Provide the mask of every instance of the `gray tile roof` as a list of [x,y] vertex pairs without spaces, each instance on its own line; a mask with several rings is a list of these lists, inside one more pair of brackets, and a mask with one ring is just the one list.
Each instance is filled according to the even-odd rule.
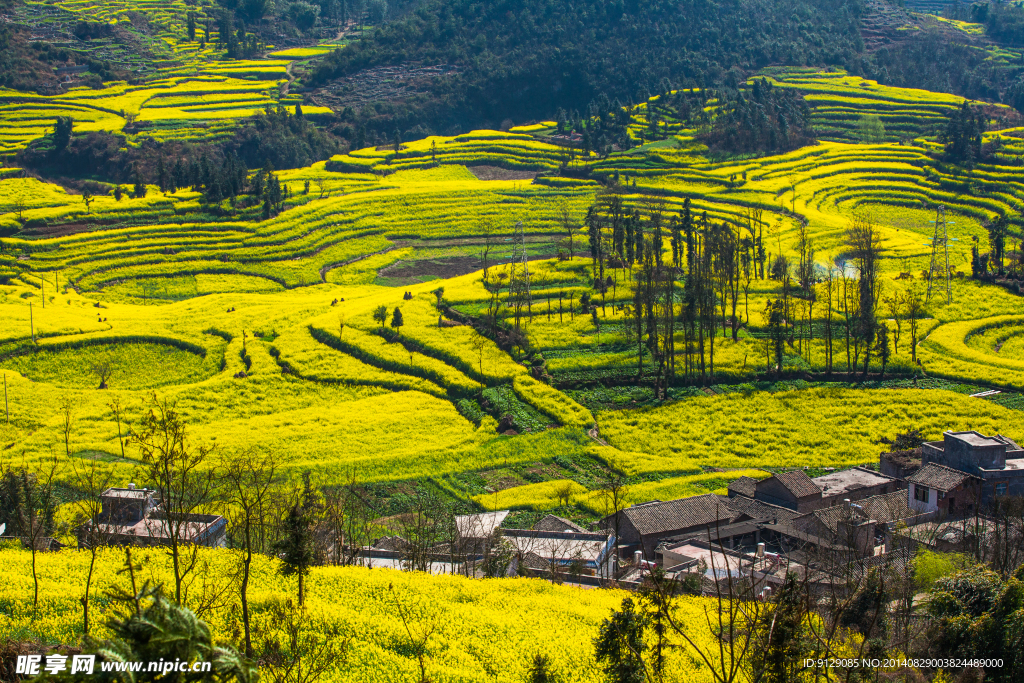
[[712,525],[718,522],[728,524],[737,514],[716,495],[711,493],[677,500],[644,504],[627,508],[622,512],[630,521],[641,535],[656,534]]
[[845,505],[840,504],[812,511],[810,514],[819,521],[832,532],[836,534],[840,522],[848,520],[853,520],[856,522],[860,522],[866,519],[857,509],[847,510]]
[[907,490],[902,490],[886,494],[874,496],[858,501],[867,517],[880,523],[893,521],[910,517],[918,513],[909,507]]
[[816,510],[810,513],[834,533],[838,530],[839,522],[849,519],[860,522],[870,519],[878,523],[885,523],[907,518],[916,514],[908,505],[906,490],[890,493],[869,497],[856,502],[847,510],[845,504],[834,505]]
[[944,492],[952,490],[973,477],[968,474],[955,469],[934,463],[928,463],[908,478],[906,481]]
[[729,491],[749,498],[753,498],[755,494],[757,480],[747,476],[741,476],[731,482],[728,486]]
[[797,498],[820,495],[821,490],[806,473],[801,470],[794,470],[787,472],[779,473],[773,476],[778,481]]
[[587,533],[587,530],[575,523],[567,519],[557,516],[549,514],[542,518],[531,527],[535,530],[542,531],[558,532],[571,531],[583,533]]
[[723,502],[737,513],[737,517],[742,515],[755,520],[767,520],[772,523],[783,522],[788,522],[802,514],[792,509],[769,504],[755,499],[742,496],[737,496],[730,498],[722,497]]

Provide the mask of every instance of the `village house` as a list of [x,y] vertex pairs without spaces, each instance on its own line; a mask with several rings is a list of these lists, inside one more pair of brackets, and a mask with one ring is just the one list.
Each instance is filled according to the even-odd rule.
[[639,549],[645,558],[653,559],[655,548],[663,539],[693,532],[703,532],[718,525],[729,525],[737,516],[727,502],[711,493],[667,502],[653,501],[634,505],[599,521],[599,528],[618,533],[620,551],[626,558]]
[[755,486],[755,499],[771,504],[792,509],[804,513],[823,506],[821,489],[801,469],[788,472],[779,473],[757,482]]
[[848,469],[829,473],[812,479],[801,470],[779,473],[760,481],[744,476],[733,481],[728,487],[728,496],[733,501],[741,497],[753,499],[766,504],[795,511],[801,514],[840,503],[845,500],[855,501],[874,496],[887,494],[901,489],[899,479],[862,467]]
[[927,463],[907,479],[909,487],[907,493],[908,506],[921,513],[939,512],[945,515],[968,514],[974,511],[981,497],[983,480],[962,471],[934,463]]
[[847,499],[839,504],[816,510],[796,518],[791,523],[792,528],[810,536],[822,539],[833,545],[852,549],[861,556],[869,556],[876,553],[876,549],[885,543],[886,533],[892,523],[914,517],[917,513],[907,505],[907,494],[903,490],[862,499],[855,503]]
[[536,522],[532,528],[538,531],[566,532],[587,533],[587,530],[575,523],[559,516],[549,514]]
[[507,516],[511,513],[508,509],[483,513],[455,516],[455,525],[458,536],[458,549],[461,554],[481,555]]
[[[78,528],[77,533],[79,547],[86,547],[95,542],[116,545],[132,544],[143,545],[168,545],[171,541],[172,531],[154,490],[142,488],[130,484],[125,488],[109,488],[100,495],[102,507],[98,517],[87,522]],[[225,543],[226,529],[226,519],[220,515],[190,514],[181,524],[179,540],[188,543],[221,548]]]
[[542,574],[558,573],[577,574],[605,579],[613,578],[616,567],[614,547],[615,537],[608,533],[594,533],[571,531],[548,531],[533,529],[503,529],[500,537],[512,546],[516,554],[508,573],[513,574],[523,571]]
[[[923,469],[930,464],[939,465],[971,475],[977,479],[979,499],[975,504],[986,506],[992,503],[994,499],[1004,496],[1024,496],[1024,450],[1012,440],[1002,435],[989,437],[972,430],[959,432],[945,431],[942,441],[924,443],[921,448]],[[928,481],[921,481],[923,485],[928,486]]]
[[822,492],[823,507],[841,504],[844,500],[856,501],[895,492],[903,488],[897,478],[877,472],[867,468],[858,466],[816,477],[811,480]]
[[911,450],[886,452],[880,455],[880,473],[894,478],[900,482],[900,488],[907,489],[906,479],[917,471],[921,466],[921,448]]

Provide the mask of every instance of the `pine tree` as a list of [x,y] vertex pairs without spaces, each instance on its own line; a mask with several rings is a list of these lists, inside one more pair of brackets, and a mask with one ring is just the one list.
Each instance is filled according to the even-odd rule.
[[159,189],[162,193],[166,193],[169,185],[167,172],[165,166],[163,157],[161,156],[158,160],[157,172]]
[[[215,644],[210,628],[190,610],[175,604],[164,597],[159,587],[144,586],[138,595],[123,595],[117,596],[132,606],[129,616],[110,622],[111,639],[97,640],[86,636],[83,651],[96,654],[100,662],[164,661],[207,662],[211,664],[210,670],[200,675],[176,672],[171,674],[143,669],[129,678],[136,683],[197,681],[201,680],[210,683],[250,683],[256,680],[256,672],[237,651],[229,646]],[[70,680],[87,681],[94,680],[93,675],[82,672],[73,676]],[[144,609],[137,610],[137,605],[144,605]]]
[[881,375],[884,379],[885,369],[887,364],[891,356],[891,349],[889,343],[889,336],[888,327],[884,324],[879,324],[878,327],[874,351],[881,365]]
[[285,576],[298,576],[298,603],[301,607],[304,603],[304,580],[315,560],[312,529],[312,520],[307,510],[300,502],[296,502],[289,511],[282,525],[282,537],[273,547],[282,563],[279,572]]
[[55,151],[59,153],[65,149],[69,145],[73,130],[73,119],[70,117],[58,116],[55,121],[53,137]]
[[595,653],[597,661],[601,664],[610,681],[617,683],[644,683],[646,678],[643,658],[644,646],[644,631],[647,625],[647,617],[638,609],[631,598],[626,598],[623,602],[620,610],[615,612],[601,624],[598,636],[595,640]]
[[395,329],[396,333],[400,333],[400,327],[404,325],[402,313],[399,307],[396,307],[393,312],[392,316],[391,327]]
[[134,187],[133,196],[136,198],[143,198],[146,196],[147,190],[146,186],[140,172],[137,169],[134,174]]

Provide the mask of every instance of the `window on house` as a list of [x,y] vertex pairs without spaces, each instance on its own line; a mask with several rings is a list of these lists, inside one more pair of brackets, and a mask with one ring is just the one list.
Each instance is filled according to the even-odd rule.
[[1007,495],[1008,487],[1008,482],[1000,482],[995,484],[994,488],[994,492],[996,496],[1003,496]]
[[922,502],[927,503],[929,499],[928,496],[929,490],[925,487],[919,486],[915,486],[914,496],[915,500]]

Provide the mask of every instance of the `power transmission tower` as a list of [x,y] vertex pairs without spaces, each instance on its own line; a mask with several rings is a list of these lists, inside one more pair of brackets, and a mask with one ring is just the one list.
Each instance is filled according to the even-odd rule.
[[951,303],[951,294],[947,224],[944,205],[938,205],[937,210],[932,241],[932,251],[928,279],[926,302],[930,299],[933,288],[944,286],[947,297],[947,303]]
[[509,278],[509,306],[515,309],[515,328],[519,328],[521,311],[524,305],[530,310],[531,303],[530,277],[528,263],[528,255],[526,247],[522,221],[516,223],[515,232],[512,241],[512,253],[509,265],[510,269]]

